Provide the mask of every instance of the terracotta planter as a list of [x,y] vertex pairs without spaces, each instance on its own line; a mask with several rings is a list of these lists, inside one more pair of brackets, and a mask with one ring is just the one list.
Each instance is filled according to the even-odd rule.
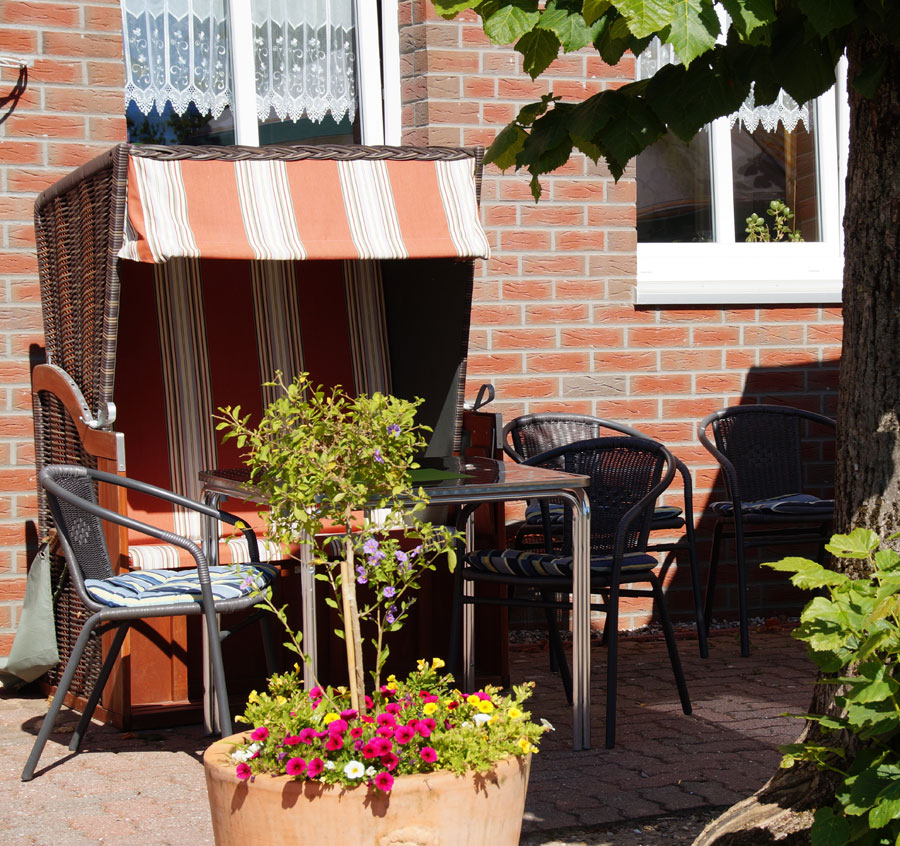
[[238,780],[229,753],[242,738],[240,733],[214,743],[203,756],[216,846],[287,846],[301,843],[344,844],[382,846],[484,846],[514,846],[519,843],[531,757],[504,759],[487,775],[458,777],[448,772],[398,776],[389,795],[362,787],[347,790],[338,786],[295,780],[288,777],[258,776],[252,783]]

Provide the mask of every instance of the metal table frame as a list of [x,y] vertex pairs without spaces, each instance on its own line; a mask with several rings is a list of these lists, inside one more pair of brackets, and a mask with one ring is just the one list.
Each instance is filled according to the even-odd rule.
[[[483,458],[443,458],[447,468],[464,475],[460,478],[423,483],[431,505],[471,505],[516,500],[563,499],[573,505],[573,745],[575,750],[590,749],[590,509],[586,489],[590,483],[589,477]],[[246,482],[247,474],[243,471],[211,470],[200,472],[204,503],[217,508],[223,499],[233,497],[259,502],[263,501]],[[313,665],[306,670],[305,681],[309,686],[315,667],[316,655],[314,569],[310,561],[309,547],[304,546],[301,551],[301,574],[303,625],[303,642]],[[474,677],[474,608],[466,603],[463,612],[463,681],[466,688],[471,689]],[[218,563],[218,528],[203,520],[203,549],[210,565]],[[205,677],[204,718],[208,728],[217,722],[211,678]],[[466,548],[470,550],[473,537],[473,521],[471,516],[466,527]],[[472,583],[466,583],[466,591],[474,590]]]

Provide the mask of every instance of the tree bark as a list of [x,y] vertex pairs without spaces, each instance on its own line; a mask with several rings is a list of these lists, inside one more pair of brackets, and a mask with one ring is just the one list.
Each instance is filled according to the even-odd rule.
[[[848,45],[851,125],[846,195],[843,300],[844,337],[839,384],[836,471],[836,530],[843,532],[855,526],[869,527],[884,537],[900,529],[900,290],[900,76],[900,42],[863,34]],[[693,846],[762,846],[769,843],[808,844],[808,830],[814,809],[832,804],[837,783],[833,774],[822,772],[809,764],[778,771],[764,787],[708,825]],[[860,96],[851,85],[866,60],[881,54],[888,59],[882,82],[872,100]],[[817,685],[809,712],[827,713],[834,708],[834,686]],[[801,739],[815,739],[819,726],[810,724]],[[848,735],[841,742],[852,759],[853,741]]]

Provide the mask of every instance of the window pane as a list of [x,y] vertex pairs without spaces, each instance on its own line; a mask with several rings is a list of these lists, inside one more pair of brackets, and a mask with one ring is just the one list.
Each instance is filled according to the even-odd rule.
[[339,122],[328,112],[320,121],[314,121],[305,116],[296,121],[280,120],[273,109],[267,120],[259,123],[259,136],[261,146],[293,143],[310,144],[349,144],[360,143],[358,115],[352,120],[346,112]]
[[637,157],[637,225],[639,242],[704,242],[713,240],[713,223],[710,178],[710,150],[708,129],[704,128],[688,144],[669,133]]
[[210,113],[201,114],[193,103],[189,104],[183,115],[176,114],[172,107],[171,102],[167,100],[161,116],[155,105],[147,115],[142,114],[136,103],[131,100],[126,111],[126,119],[129,142],[168,145],[234,145],[234,126],[230,107],[226,106],[219,118],[213,119]]
[[811,109],[809,130],[800,122],[792,132],[787,132],[780,121],[773,131],[766,131],[761,125],[750,133],[737,122],[731,131],[732,155],[734,178],[735,236],[738,243],[746,240],[746,220],[753,212],[765,219],[772,231],[773,216],[765,214],[772,200],[783,200],[796,215],[791,223],[802,235],[805,241],[819,241],[818,197],[816,167],[814,109]]

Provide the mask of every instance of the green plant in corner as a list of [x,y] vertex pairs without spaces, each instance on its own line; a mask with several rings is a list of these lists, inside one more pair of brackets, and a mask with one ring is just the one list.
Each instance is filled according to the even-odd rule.
[[[900,843],[900,636],[900,554],[884,545],[874,531],[858,528],[847,535],[834,535],[826,548],[835,557],[852,560],[854,576],[836,572],[808,559],[789,557],[765,566],[792,573],[791,582],[800,588],[823,591],[806,605],[794,637],[807,643],[811,657],[824,674],[820,683],[838,685],[837,714],[807,714],[802,716],[821,725],[825,738],[834,737],[834,742],[801,742],[783,747],[782,767],[791,767],[796,761],[806,761],[840,774],[844,780],[833,807],[819,807],[811,833],[813,846],[832,846]],[[842,731],[855,737],[860,750],[848,761],[847,745],[839,739]]]
[[801,233],[790,223],[795,216],[791,209],[781,200],[775,199],[770,202],[765,214],[774,217],[771,231],[766,220],[755,213],[746,218],[746,242],[774,242],[785,241],[800,242],[804,240]]

